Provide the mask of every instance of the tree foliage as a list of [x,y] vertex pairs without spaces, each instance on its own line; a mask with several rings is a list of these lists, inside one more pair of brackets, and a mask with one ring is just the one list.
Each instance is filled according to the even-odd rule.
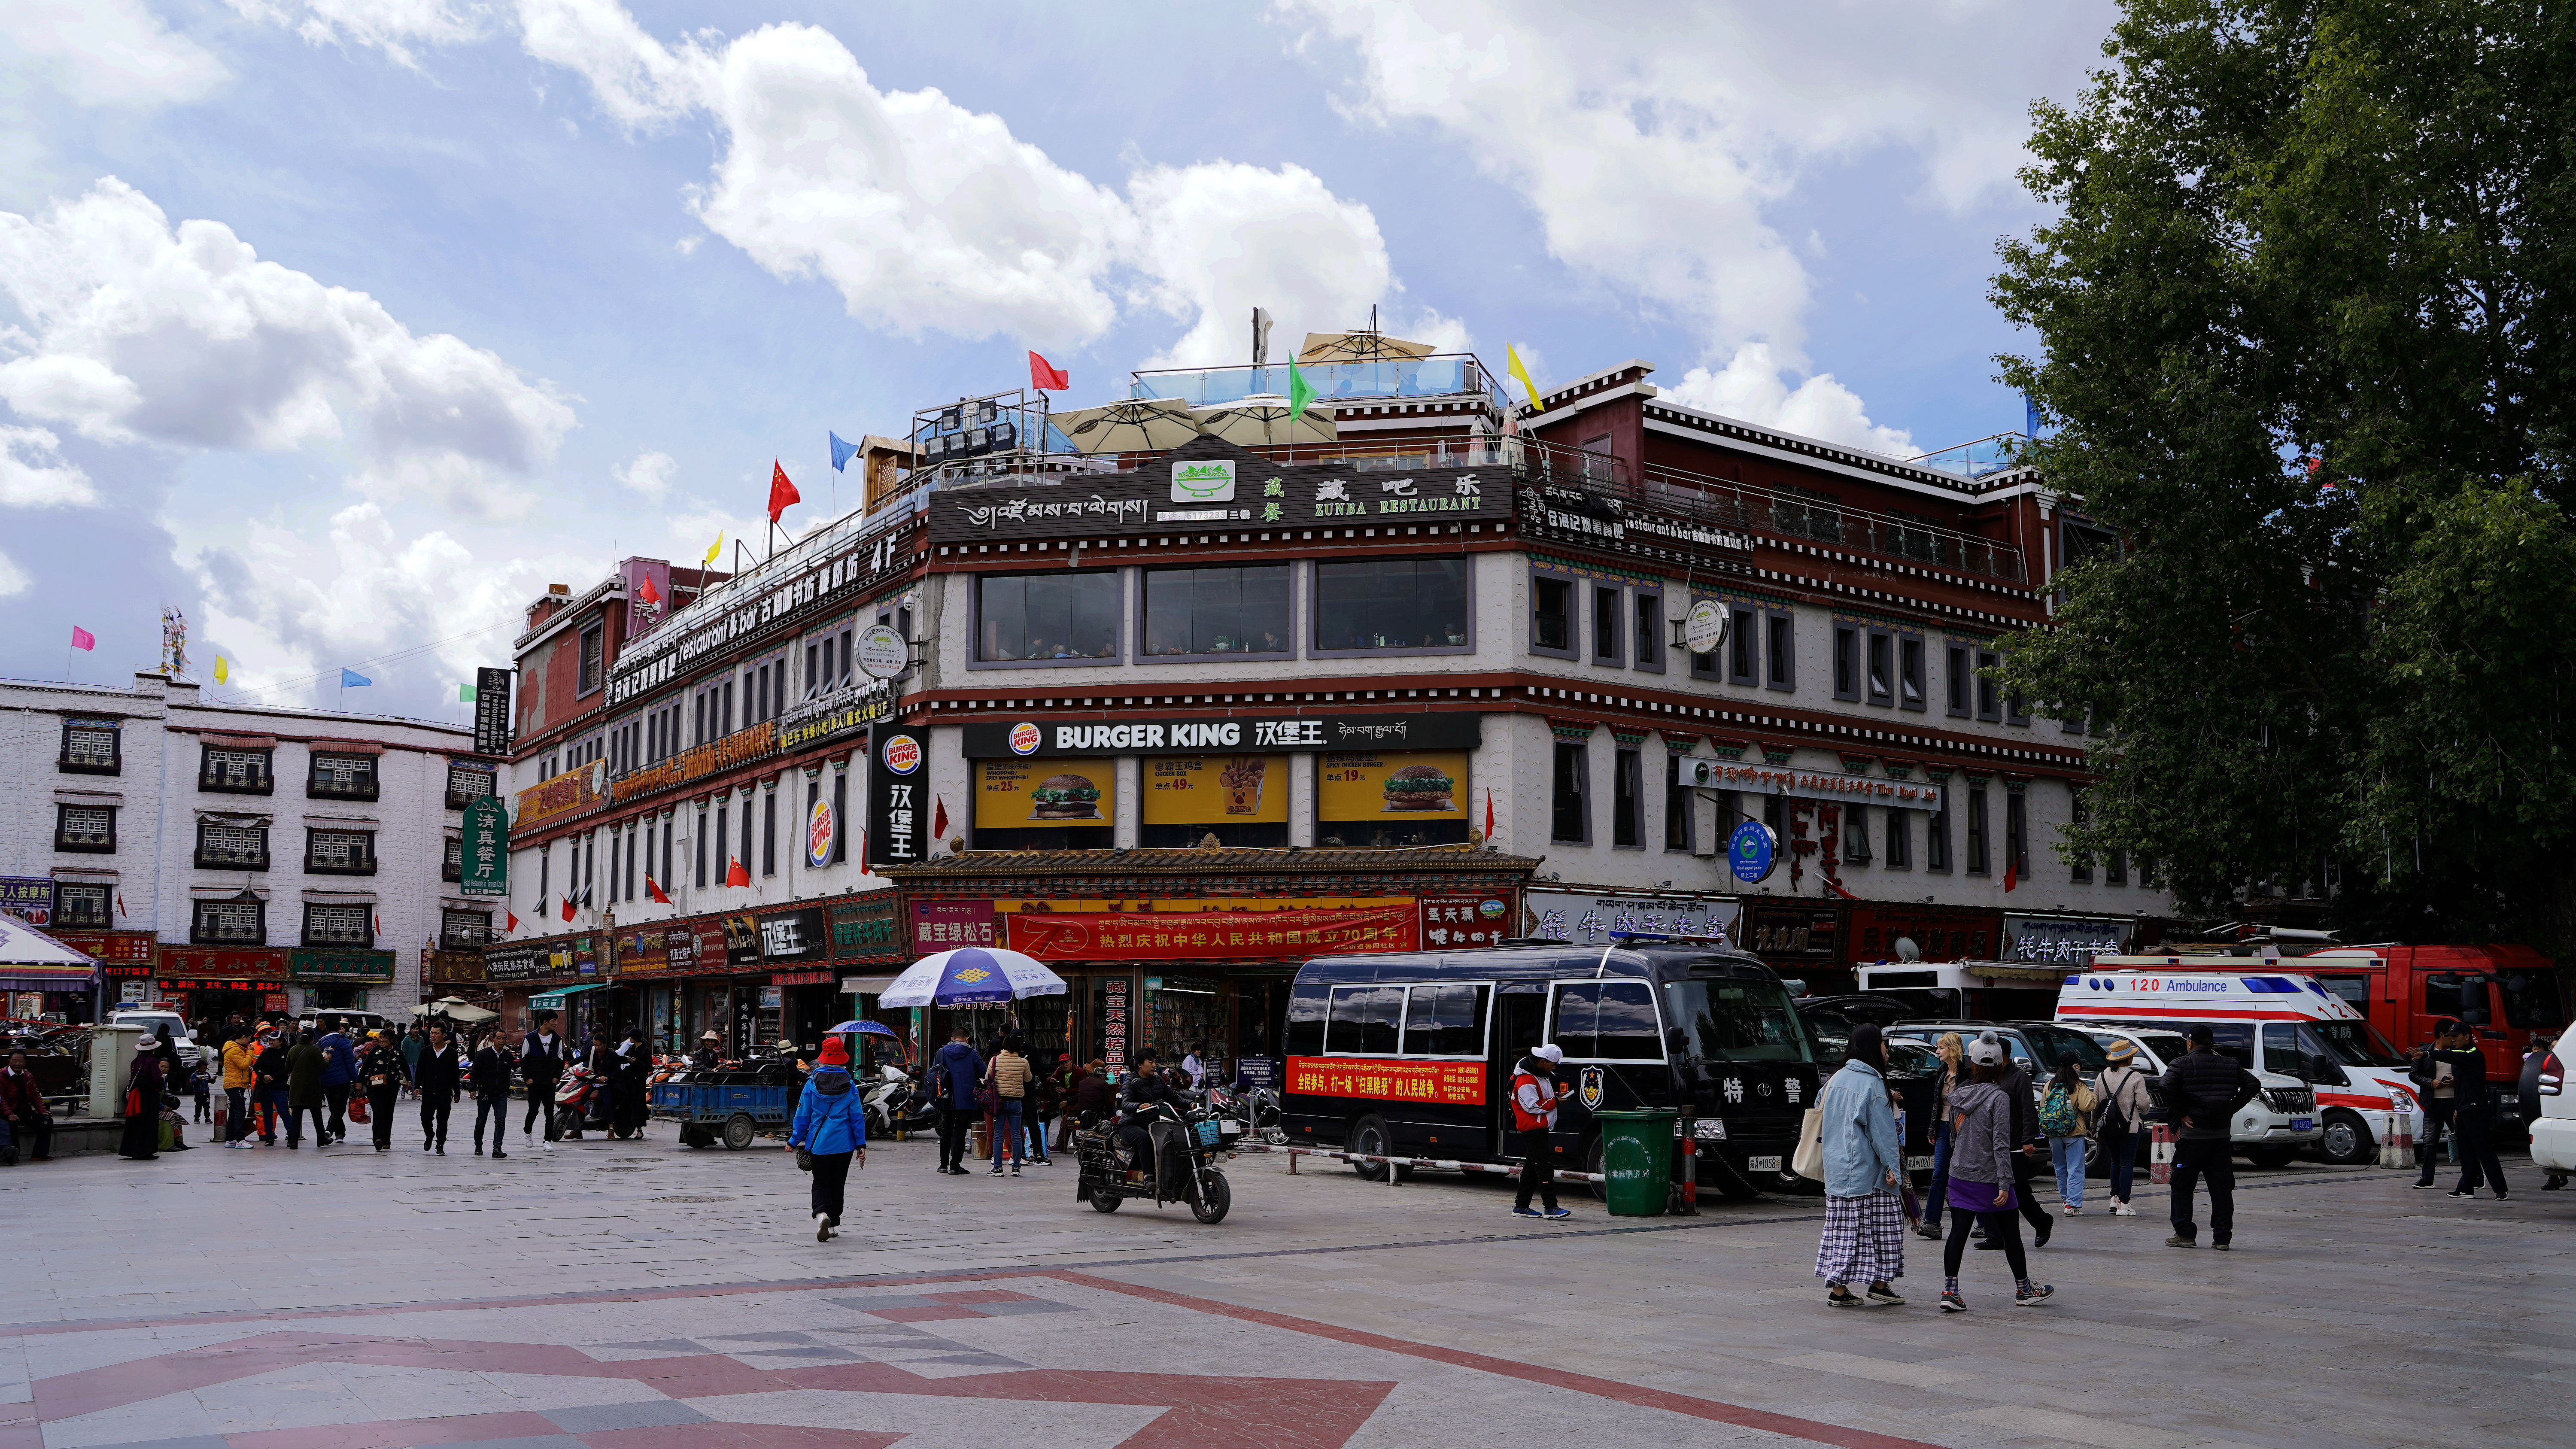
[[2576,9],[2524,0],[2128,0],[2089,85],[2073,106],[2037,105],[2025,184],[2053,218],[2003,246],[1992,299],[2040,341],[2037,355],[1998,359],[2059,427],[2029,450],[2053,491],[2122,535],[2123,549],[2064,573],[2053,625],[2013,640],[2007,681],[2033,698],[2108,711],[2087,817],[2064,848],[2151,855],[2186,909],[2226,913],[2243,893],[2337,888],[2338,924],[2375,937],[2576,941],[2576,778],[2566,726],[2576,675],[2576,550],[2564,512],[2576,354],[2568,272],[2576,262]]

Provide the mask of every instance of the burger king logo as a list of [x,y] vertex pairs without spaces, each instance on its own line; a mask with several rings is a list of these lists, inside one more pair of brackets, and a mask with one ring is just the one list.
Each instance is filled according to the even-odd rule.
[[907,733],[898,733],[887,738],[881,753],[882,762],[888,771],[897,775],[909,775],[918,769],[922,760],[922,750],[918,740]]
[[1024,757],[1034,754],[1042,743],[1042,732],[1039,726],[1029,722],[1021,722],[1012,728],[1008,737],[1008,746],[1013,754]]

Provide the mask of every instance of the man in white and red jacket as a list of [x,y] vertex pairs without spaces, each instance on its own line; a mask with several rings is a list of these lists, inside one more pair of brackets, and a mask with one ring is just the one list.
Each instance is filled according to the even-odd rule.
[[[1553,1183],[1553,1146],[1550,1139],[1564,1087],[1554,1074],[1564,1055],[1559,1047],[1551,1043],[1538,1045],[1518,1063],[1512,1081],[1512,1111],[1518,1146],[1523,1161],[1514,1216],[1567,1219],[1573,1214],[1558,1204]],[[1544,1202],[1544,1212],[1531,1208],[1533,1192]]]

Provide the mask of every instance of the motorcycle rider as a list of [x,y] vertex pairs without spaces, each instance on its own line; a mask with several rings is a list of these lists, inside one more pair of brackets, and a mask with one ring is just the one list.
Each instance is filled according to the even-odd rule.
[[693,1073],[714,1071],[720,1066],[719,1045],[721,1038],[715,1030],[707,1030],[701,1035],[699,1048],[687,1058],[690,1069]]
[[1134,1071],[1124,1084],[1123,1107],[1119,1127],[1119,1141],[1131,1170],[1144,1171],[1155,1161],[1150,1136],[1145,1125],[1156,1106],[1179,1114],[1185,1104],[1157,1068],[1157,1058],[1149,1048],[1138,1054]]

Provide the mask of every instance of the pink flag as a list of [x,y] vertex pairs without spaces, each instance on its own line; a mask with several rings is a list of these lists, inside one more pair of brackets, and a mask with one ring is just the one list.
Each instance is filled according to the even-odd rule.
[[74,625],[71,632],[71,647],[86,651],[94,650],[95,636],[84,628]]

